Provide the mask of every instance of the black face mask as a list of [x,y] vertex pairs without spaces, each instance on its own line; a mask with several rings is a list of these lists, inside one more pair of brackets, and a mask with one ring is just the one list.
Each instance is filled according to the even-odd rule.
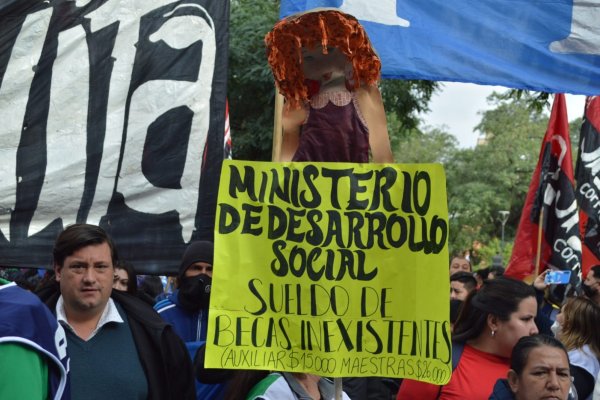
[[584,283],[582,283],[581,287],[585,296],[586,296],[591,299],[592,298],[598,294],[598,290]]
[[184,277],[180,282],[178,298],[179,304],[185,309],[189,311],[197,311],[208,308],[209,302],[212,279],[207,275],[202,274],[192,277]]

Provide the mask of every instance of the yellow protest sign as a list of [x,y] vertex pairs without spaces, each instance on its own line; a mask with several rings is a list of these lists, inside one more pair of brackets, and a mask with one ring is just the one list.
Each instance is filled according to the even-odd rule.
[[226,160],[223,166],[217,204],[213,285],[210,302],[206,365],[210,368],[254,369],[307,372],[331,377],[362,376],[404,377],[444,385],[451,376],[451,345],[449,324],[448,233],[447,208],[444,171],[440,164],[269,163]]

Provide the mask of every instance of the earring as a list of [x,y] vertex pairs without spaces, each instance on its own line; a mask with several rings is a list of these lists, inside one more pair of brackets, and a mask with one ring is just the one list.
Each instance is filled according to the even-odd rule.
[[494,338],[495,337],[496,331],[494,330],[492,330],[491,333],[492,338]]

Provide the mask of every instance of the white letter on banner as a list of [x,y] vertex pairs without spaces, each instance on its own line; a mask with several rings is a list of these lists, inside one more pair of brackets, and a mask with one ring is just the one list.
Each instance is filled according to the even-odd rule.
[[32,81],[35,74],[33,69],[39,61],[46,35],[41,33],[47,33],[52,13],[52,7],[39,12],[28,15],[15,42],[0,88],[0,185],[2,189],[0,197],[0,231],[10,242],[10,224],[11,212],[15,209],[16,201],[17,180],[16,173],[16,155],[22,132],[25,113]]
[[568,37],[562,40],[552,42],[549,47],[552,52],[559,53],[572,53],[600,55],[600,27],[598,23],[600,20],[600,0],[573,0],[571,31]]
[[591,169],[591,174],[595,176],[600,170],[600,148],[597,148],[590,152],[584,152],[585,144],[585,139],[583,139],[580,147],[581,153],[581,159],[583,162],[585,168]]
[[408,20],[398,17],[396,0],[379,0],[375,1],[357,0],[344,0],[339,10],[354,16],[359,20],[373,22],[385,25],[407,27],[411,26]]
[[43,229],[57,218],[62,218],[63,226],[75,223],[85,184],[86,162],[87,123],[89,94],[89,55],[83,27],[77,26],[59,34],[56,60],[53,67],[47,128],[47,163],[44,180],[38,203],[28,230],[29,237]]
[[[147,213],[163,213],[174,209],[178,211],[184,240],[190,240],[194,229],[195,216],[198,203],[202,160],[209,127],[210,101],[216,51],[216,42],[213,22],[209,14],[197,6],[204,12],[206,19],[189,15],[170,18],[150,39],[154,41],[162,40],[172,48],[183,48],[198,40],[203,40],[201,63],[198,80],[194,82],[166,80],[150,81],[140,86],[132,95],[124,154],[117,190],[123,194],[126,204],[135,210]],[[158,188],[150,183],[142,173],[142,155],[148,127],[165,112],[180,106],[186,106],[193,112],[193,116],[184,170],[181,179],[181,189]]]
[[[122,138],[125,121],[125,110],[132,74],[140,25],[140,19],[143,15],[161,5],[154,1],[133,1],[109,0],[99,8],[89,14],[91,31],[95,32],[114,23],[118,23],[118,32],[112,54],[114,62],[109,88],[105,135],[101,163],[93,202],[87,218],[87,222],[93,224],[99,223],[102,216],[106,213],[115,185],[117,170],[121,149]],[[85,5],[86,0],[77,0],[77,6]]]
[[[555,213],[556,217],[560,220],[567,219],[560,226],[568,232],[575,226],[579,224],[579,218],[577,206],[575,199],[567,209],[559,209],[557,205],[555,209]],[[556,198],[556,202],[558,202],[562,193],[559,191]]]

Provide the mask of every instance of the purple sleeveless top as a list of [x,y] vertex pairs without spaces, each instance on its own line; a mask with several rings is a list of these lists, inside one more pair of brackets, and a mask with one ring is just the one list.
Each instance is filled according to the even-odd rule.
[[342,91],[315,95],[311,100],[307,118],[302,127],[297,151],[291,161],[311,161],[367,163],[369,159],[369,142],[368,129],[357,106],[355,97],[349,92],[340,92]]

